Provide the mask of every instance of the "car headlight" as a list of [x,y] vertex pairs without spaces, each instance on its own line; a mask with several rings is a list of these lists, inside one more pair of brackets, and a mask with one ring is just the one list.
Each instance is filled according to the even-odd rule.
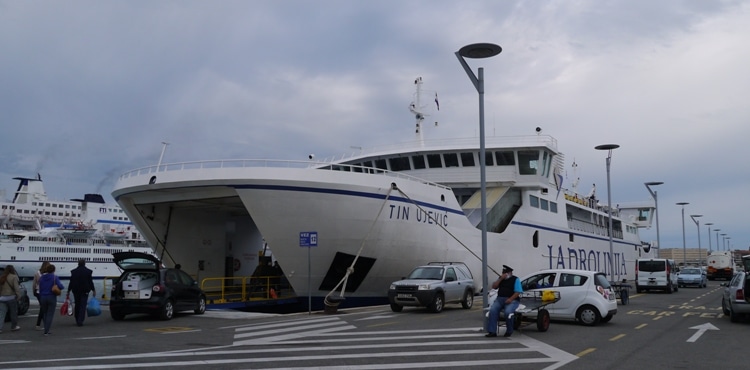
[[418,286],[418,290],[430,290],[431,288],[429,284],[421,284]]

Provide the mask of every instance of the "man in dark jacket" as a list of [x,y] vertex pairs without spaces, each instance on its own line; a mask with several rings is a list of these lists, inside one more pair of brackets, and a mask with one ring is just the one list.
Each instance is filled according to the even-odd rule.
[[94,296],[96,295],[94,284],[93,285],[92,271],[85,266],[85,260],[82,259],[78,261],[78,267],[72,270],[71,271],[71,276],[67,295],[70,296],[70,292],[73,291],[74,301],[74,315],[78,326],[82,326],[87,312],[88,295],[90,291],[93,292]]
[[518,307],[520,302],[520,294],[523,293],[520,281],[517,277],[512,274],[513,269],[507,265],[503,265],[502,275],[492,284],[492,289],[498,289],[497,296],[490,309],[487,331],[486,337],[497,337],[497,329],[500,311],[504,312],[506,324],[506,331],[503,337],[510,337],[514,329],[514,321],[515,311]]

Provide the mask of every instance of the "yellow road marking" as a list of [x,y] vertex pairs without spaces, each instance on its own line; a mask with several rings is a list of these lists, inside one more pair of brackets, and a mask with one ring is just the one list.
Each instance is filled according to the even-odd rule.
[[608,340],[611,341],[615,341],[620,339],[626,336],[626,334],[620,334]]
[[589,348],[575,355],[578,357],[581,357],[586,355],[590,353],[595,351],[597,349],[595,348]]
[[636,330],[639,329],[640,329],[648,325],[649,324],[642,324],[640,325],[635,328]]

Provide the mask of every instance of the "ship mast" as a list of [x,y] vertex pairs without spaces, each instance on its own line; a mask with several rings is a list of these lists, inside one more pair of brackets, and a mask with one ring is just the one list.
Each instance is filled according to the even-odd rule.
[[416,138],[422,146],[423,144],[422,125],[425,116],[422,110],[421,101],[421,97],[422,77],[417,77],[414,82],[415,86],[416,86],[415,99],[409,106],[410,111],[414,114],[415,118],[415,128]]

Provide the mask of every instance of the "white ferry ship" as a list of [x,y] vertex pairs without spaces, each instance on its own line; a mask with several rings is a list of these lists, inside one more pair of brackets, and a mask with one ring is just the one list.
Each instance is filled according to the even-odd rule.
[[[165,249],[183,269],[199,278],[249,276],[258,264],[258,256],[269,247],[298,297],[312,297],[317,308],[327,295],[347,298],[344,306],[387,303],[388,285],[408,273],[413,267],[431,261],[463,261],[472,269],[477,286],[481,286],[480,142],[477,138],[433,141],[421,140],[422,115],[419,100],[421,79],[417,79],[417,102],[411,106],[417,118],[417,140],[407,144],[362,151],[348,158],[323,163],[314,161],[222,160],[165,164],[136,169],[123,174],[114,185],[113,196],[151,244]],[[613,210],[612,227],[613,252],[610,256],[607,206],[565,188],[561,175],[565,161],[555,139],[544,134],[525,137],[488,137],[486,141],[486,191],[488,266],[498,272],[503,264],[511,265],[520,276],[543,268],[570,268],[603,271],[615,280],[634,279],[634,259],[652,256],[654,251],[640,240],[638,230],[651,225],[654,201],[620,205]],[[610,257],[615,269],[611,274]]]
[[64,278],[69,276],[69,271],[76,267],[79,259],[85,259],[89,268],[93,270],[95,279],[120,275],[120,270],[112,261],[112,253],[131,250],[149,253],[154,253],[119,206],[105,203],[101,194],[86,194],[83,199],[75,199],[68,201],[53,201],[48,198],[40,174],[35,178],[17,177],[19,184],[12,200],[0,202],[0,265],[13,264],[21,276],[29,277],[34,275],[45,260],[55,264],[57,274]]

